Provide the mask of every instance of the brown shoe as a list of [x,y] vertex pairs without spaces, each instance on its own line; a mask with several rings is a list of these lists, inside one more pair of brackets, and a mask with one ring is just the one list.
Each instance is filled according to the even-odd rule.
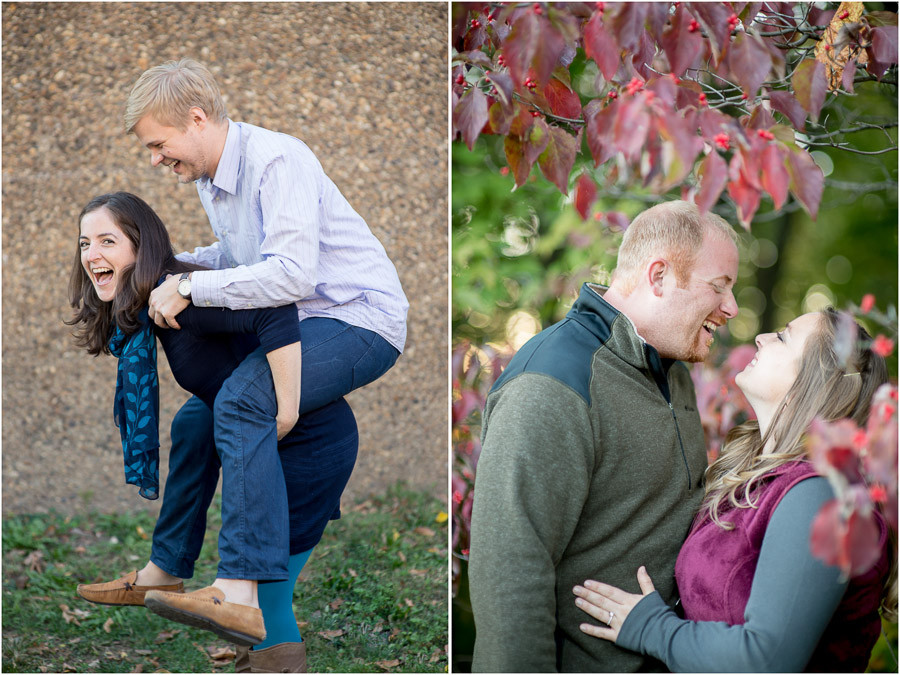
[[235,651],[235,673],[242,673],[251,672],[249,657],[250,647],[237,645]]
[[261,610],[244,605],[226,602],[224,592],[215,587],[211,586],[189,593],[174,593],[159,591],[149,591],[145,597],[145,604],[148,609],[168,619],[210,631],[238,645],[248,646],[258,644],[265,639],[266,634]]
[[260,650],[249,650],[250,673],[307,673],[306,654],[306,642],[285,642]]
[[172,585],[143,586],[135,584],[138,572],[133,570],[132,572],[114,581],[95,584],[79,584],[76,589],[79,596],[87,601],[98,604],[120,606],[144,606],[145,592],[156,590],[174,593],[183,593],[183,582]]

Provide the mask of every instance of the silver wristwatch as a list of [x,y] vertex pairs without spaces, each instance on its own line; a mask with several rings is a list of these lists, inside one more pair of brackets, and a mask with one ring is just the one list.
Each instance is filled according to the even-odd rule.
[[177,288],[179,295],[185,299],[190,300],[191,298],[191,285],[190,272],[186,272],[181,275]]

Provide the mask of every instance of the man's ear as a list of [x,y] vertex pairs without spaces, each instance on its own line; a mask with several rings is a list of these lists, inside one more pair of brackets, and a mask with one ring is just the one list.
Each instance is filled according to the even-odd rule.
[[650,288],[655,296],[661,297],[663,293],[664,280],[670,269],[667,261],[661,258],[657,258],[650,261],[646,269],[646,280]]
[[189,124],[196,126],[198,130],[202,130],[205,126],[208,120],[208,118],[205,112],[202,108],[196,106],[189,109],[188,113],[189,117]]

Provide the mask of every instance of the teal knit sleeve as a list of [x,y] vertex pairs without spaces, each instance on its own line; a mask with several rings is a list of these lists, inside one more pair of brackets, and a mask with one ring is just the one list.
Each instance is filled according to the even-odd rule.
[[837,568],[827,566],[811,555],[809,539],[811,523],[823,503],[834,496],[825,478],[815,477],[802,481],[788,491],[776,509],[767,528],[742,625],[731,626],[723,622],[694,622],[681,619],[654,593],[642,599],[628,615],[617,640],[619,646],[653,656],[663,661],[672,672],[802,672],[846,590],[847,582],[841,582]]
[[557,380],[543,375],[525,374],[507,382],[490,400],[483,446],[477,469],[472,519],[469,573],[470,594],[476,625],[476,641],[473,662],[474,672],[556,672],[556,568],[576,527],[588,493],[594,464],[594,444],[585,401]]

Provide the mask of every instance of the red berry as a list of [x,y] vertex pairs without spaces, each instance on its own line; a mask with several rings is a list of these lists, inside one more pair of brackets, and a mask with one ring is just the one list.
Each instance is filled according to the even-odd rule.
[[618,94],[617,93],[615,90],[608,92],[608,97],[611,99],[616,99],[618,98]]
[[688,32],[692,33],[697,31],[700,27],[700,24],[694,19],[692,19],[688,27]]
[[739,20],[738,18],[733,12],[728,19],[728,23],[731,30],[733,30],[738,26]]
[[539,117],[541,113],[537,111],[531,111],[532,118],[533,117]]
[[849,17],[849,11],[845,10],[838,16],[838,20],[843,20]]
[[481,25],[480,21],[477,19],[473,19],[471,22],[471,26],[474,30],[475,29],[479,28]]
[[706,97],[705,93],[701,93],[698,98],[700,106],[704,106],[708,105],[707,97]]
[[741,98],[742,100],[746,100],[749,98],[747,93],[745,91],[743,94],[742,92]]
[[730,150],[730,139],[727,133],[719,133],[713,139],[716,145],[723,150]]
[[633,95],[642,90],[643,88],[644,82],[635,76],[626,86],[626,90],[629,95]]
[[832,45],[828,44],[825,44],[824,49],[825,51],[829,51],[829,53],[832,49]]
[[595,6],[598,11],[602,13],[605,9],[605,2],[597,2],[596,1]]
[[542,8],[540,4],[538,3],[534,3],[533,8],[534,13],[538,15],[542,15]]
[[498,66],[499,64],[502,68],[506,65],[504,56],[502,54],[498,56],[497,60]]
[[885,357],[889,356],[893,351],[894,347],[894,341],[883,335],[878,335],[874,340],[871,349],[874,353],[880,356]]
[[871,311],[875,305],[876,299],[874,295],[870,293],[864,295],[860,304],[860,311],[865,314]]
[[769,140],[770,141],[775,139],[774,135],[771,131],[763,129],[759,129],[757,133],[759,137],[765,140]]
[[456,79],[456,83],[459,85],[463,85],[466,81],[464,76],[463,74],[459,74]]

